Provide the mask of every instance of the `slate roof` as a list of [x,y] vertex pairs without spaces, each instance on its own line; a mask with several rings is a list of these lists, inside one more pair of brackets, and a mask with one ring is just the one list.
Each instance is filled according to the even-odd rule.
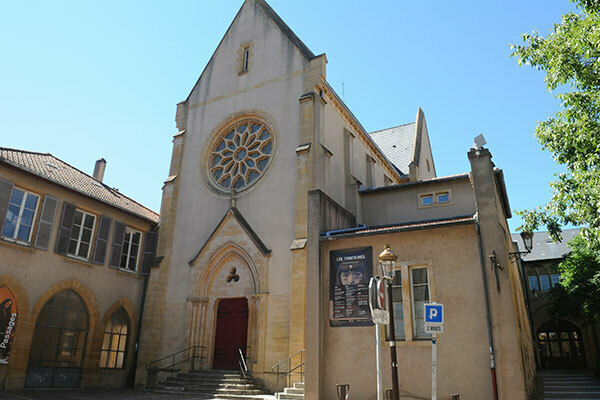
[[415,136],[415,122],[369,133],[370,136],[387,157],[402,174],[409,175],[409,165],[413,159]]
[[[531,253],[528,254],[522,257],[524,262],[560,259],[572,251],[571,250],[567,243],[579,233],[579,228],[575,229],[566,229],[562,231],[562,242],[556,243],[552,241],[548,232],[535,232],[533,238],[533,247]],[[518,243],[519,251],[524,251],[525,247],[519,233],[515,234],[511,234],[512,240]]]
[[112,188],[106,185],[49,153],[41,153],[0,147],[0,163],[4,163],[85,195],[155,223],[159,222],[159,214],[142,205]]

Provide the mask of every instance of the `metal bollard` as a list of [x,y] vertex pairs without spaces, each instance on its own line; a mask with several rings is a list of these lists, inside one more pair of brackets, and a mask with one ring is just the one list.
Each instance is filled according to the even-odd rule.
[[450,400],[460,400],[460,394],[452,394]]
[[393,389],[387,389],[385,392],[386,396],[386,400],[393,400]]
[[350,385],[348,384],[338,384],[336,387],[338,399],[341,400],[347,400],[348,398]]

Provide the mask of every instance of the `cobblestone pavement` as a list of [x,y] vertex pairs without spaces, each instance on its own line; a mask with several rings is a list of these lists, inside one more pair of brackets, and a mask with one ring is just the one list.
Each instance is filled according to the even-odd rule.
[[201,397],[190,395],[167,394],[146,392],[129,389],[38,389],[36,390],[6,391],[0,391],[0,400],[92,400],[187,400],[192,400],[196,399],[207,400],[206,397]]

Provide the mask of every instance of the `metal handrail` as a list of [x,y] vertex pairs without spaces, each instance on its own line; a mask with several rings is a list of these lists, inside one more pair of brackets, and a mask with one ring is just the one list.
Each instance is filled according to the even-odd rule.
[[[305,349],[302,349],[289,356],[285,359],[280,361],[271,368],[272,371],[276,373],[277,377],[276,388],[276,392],[280,391],[279,390],[279,383],[281,379],[287,378],[287,387],[291,386],[291,381],[292,373],[300,368],[299,376],[300,374],[300,382],[304,382],[304,357]],[[300,356],[300,363],[292,367],[292,359],[299,354]],[[280,370],[281,366],[286,362],[287,369],[282,372]]]
[[239,358],[240,356],[240,361],[238,361],[243,378],[246,379],[248,371],[247,364],[246,366],[245,358],[241,349],[242,348],[238,348]]
[[[199,346],[195,345],[176,352],[159,359],[146,364],[147,376],[156,375],[160,372],[170,372],[172,377],[174,375],[176,366],[186,363],[189,365],[191,359],[191,369],[192,371],[196,369],[196,359],[202,360],[206,357],[197,354],[199,349],[205,349],[205,346]],[[177,356],[188,351],[188,356],[176,362]],[[170,359],[171,363],[165,366],[161,367],[159,363]],[[147,384],[149,387],[150,381],[148,378]]]

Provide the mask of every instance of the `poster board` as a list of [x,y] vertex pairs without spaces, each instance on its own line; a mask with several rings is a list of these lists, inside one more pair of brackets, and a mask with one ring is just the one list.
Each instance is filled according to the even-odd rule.
[[14,336],[18,316],[17,303],[15,298],[11,291],[6,287],[0,287],[0,365],[4,364],[8,364],[9,354],[10,356],[10,349]]
[[330,251],[330,323],[331,327],[348,326],[373,326],[369,305],[369,291],[368,284],[372,274],[372,247],[359,248]]

